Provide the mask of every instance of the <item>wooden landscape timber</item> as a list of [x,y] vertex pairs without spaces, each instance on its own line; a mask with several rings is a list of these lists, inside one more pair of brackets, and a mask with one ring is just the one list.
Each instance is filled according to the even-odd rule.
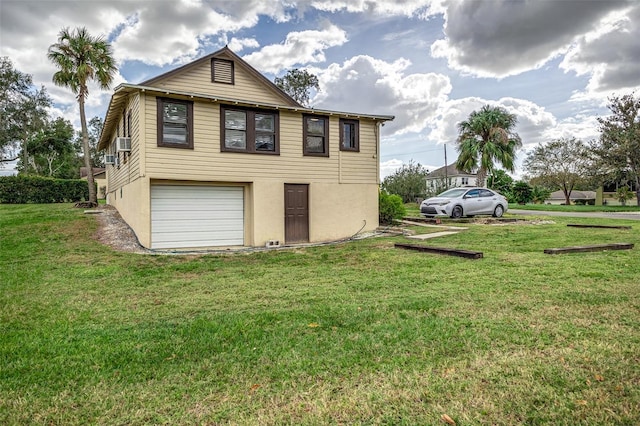
[[555,248],[545,249],[543,253],[550,254],[562,254],[566,253],[587,252],[603,251],[612,250],[626,250],[633,249],[634,245],[633,243],[614,243],[610,244],[605,244],[585,246],[575,246],[571,247]]
[[418,245],[412,244],[396,243],[394,247],[399,248],[424,252],[440,254],[460,257],[472,259],[476,259],[483,258],[483,253],[481,252],[466,250],[447,248]]
[[629,230],[633,228],[631,226],[617,225],[595,225],[575,224],[567,224],[568,227],[589,228],[593,228],[614,229],[624,229]]

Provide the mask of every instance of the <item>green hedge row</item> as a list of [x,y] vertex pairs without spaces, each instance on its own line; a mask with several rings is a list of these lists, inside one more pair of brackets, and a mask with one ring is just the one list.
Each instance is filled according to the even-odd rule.
[[89,199],[89,193],[87,181],[78,179],[57,179],[34,176],[6,176],[0,178],[0,203],[11,204],[42,203],[52,203],[75,202]]

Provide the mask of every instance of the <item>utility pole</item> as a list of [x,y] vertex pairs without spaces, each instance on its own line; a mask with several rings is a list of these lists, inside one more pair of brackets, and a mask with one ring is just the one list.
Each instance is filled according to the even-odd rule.
[[444,145],[444,149],[445,167],[445,187],[447,191],[449,189],[448,174],[448,170],[447,157],[446,142]]

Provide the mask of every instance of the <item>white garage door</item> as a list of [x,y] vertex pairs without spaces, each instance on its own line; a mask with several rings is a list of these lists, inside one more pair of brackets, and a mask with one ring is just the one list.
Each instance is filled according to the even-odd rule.
[[196,186],[166,185],[153,185],[151,189],[151,248],[181,248],[244,245],[244,220],[243,187],[218,187]]

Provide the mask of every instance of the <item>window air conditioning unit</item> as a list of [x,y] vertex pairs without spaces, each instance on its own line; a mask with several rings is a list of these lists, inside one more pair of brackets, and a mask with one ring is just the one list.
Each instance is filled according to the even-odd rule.
[[117,151],[120,152],[129,152],[131,149],[131,138],[127,137],[117,137],[116,139],[116,143]]
[[115,159],[115,155],[111,154],[105,154],[104,157],[104,161],[105,165],[114,165],[116,160]]

